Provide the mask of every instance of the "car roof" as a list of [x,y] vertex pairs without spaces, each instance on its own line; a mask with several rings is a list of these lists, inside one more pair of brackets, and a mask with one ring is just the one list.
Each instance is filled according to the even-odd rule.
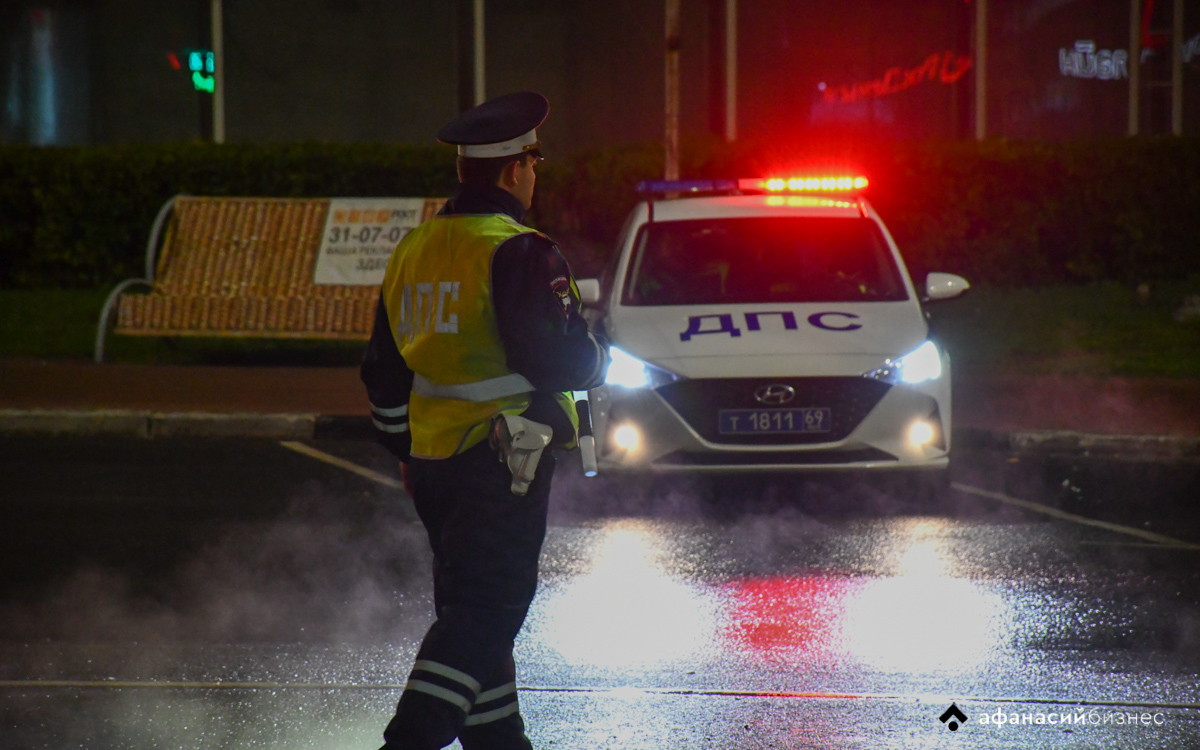
[[872,213],[864,200],[855,198],[803,195],[727,195],[658,200],[652,202],[653,222],[711,218],[774,216],[796,216],[862,218]]

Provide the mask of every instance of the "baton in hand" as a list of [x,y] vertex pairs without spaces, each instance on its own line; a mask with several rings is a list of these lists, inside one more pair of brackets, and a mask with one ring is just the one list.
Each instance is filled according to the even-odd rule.
[[578,440],[584,477],[593,477],[597,475],[598,469],[594,439],[590,415],[589,397],[587,391],[574,391],[574,396],[579,422]]

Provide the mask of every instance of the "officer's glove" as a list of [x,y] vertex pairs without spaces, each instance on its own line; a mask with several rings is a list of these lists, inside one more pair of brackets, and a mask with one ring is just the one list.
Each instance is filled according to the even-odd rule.
[[550,426],[519,416],[503,414],[494,419],[489,438],[490,445],[497,451],[500,462],[506,464],[514,478],[510,487],[513,494],[521,496],[526,494],[533,479],[542,453],[550,443],[553,436],[553,430]]

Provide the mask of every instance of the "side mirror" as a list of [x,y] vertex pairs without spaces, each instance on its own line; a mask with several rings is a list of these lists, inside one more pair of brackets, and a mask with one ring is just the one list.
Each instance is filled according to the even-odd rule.
[[953,274],[933,272],[927,275],[926,280],[925,301],[933,301],[949,299],[959,296],[970,288],[969,282],[961,277]]
[[600,280],[593,278],[576,280],[576,285],[579,291],[581,300],[584,305],[594,305],[600,302],[601,298],[601,289]]

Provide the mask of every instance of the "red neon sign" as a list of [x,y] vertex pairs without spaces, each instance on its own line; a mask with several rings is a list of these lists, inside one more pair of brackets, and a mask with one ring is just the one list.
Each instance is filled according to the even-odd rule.
[[869,98],[877,98],[902,91],[927,81],[939,81],[945,84],[953,84],[965,75],[972,65],[972,59],[965,55],[957,55],[951,51],[931,54],[921,65],[906,70],[899,67],[890,68],[881,78],[865,82],[826,88],[823,93],[823,101],[829,103],[839,102],[847,103]]

